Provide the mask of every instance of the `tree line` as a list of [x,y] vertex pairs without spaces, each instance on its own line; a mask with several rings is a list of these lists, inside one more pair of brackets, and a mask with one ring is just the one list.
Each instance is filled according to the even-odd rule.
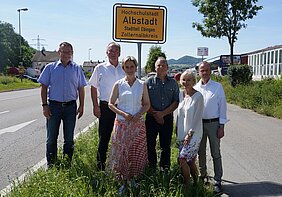
[[10,24],[6,22],[2,21],[0,21],[0,72],[3,72],[5,68],[10,67],[17,67],[21,65],[21,64],[25,67],[30,67],[32,63],[32,58],[34,54],[36,51],[34,48],[30,47],[27,41],[22,37],[21,36],[22,41],[21,45],[22,49],[22,59],[21,61],[20,54],[20,35],[15,32],[14,27]]

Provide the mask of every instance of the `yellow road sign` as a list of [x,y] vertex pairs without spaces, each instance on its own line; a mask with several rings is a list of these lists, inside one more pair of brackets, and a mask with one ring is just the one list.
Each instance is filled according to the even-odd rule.
[[166,36],[166,8],[163,6],[158,6],[127,4],[114,4],[114,25],[113,34],[114,40],[119,41],[138,42],[142,41],[149,42],[164,43]]

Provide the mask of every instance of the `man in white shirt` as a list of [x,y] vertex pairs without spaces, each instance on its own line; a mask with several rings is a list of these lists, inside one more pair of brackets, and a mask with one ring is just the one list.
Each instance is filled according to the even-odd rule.
[[100,64],[96,66],[89,81],[89,85],[91,85],[91,97],[93,105],[93,113],[99,120],[99,126],[98,130],[99,136],[99,143],[97,153],[97,166],[100,171],[105,169],[106,156],[111,135],[113,128],[114,122],[116,115],[108,106],[109,99],[114,83],[125,76],[125,74],[121,66],[118,61],[120,54],[120,45],[114,42],[110,42],[107,47],[106,52],[108,58],[107,62]]
[[211,68],[209,62],[202,62],[199,67],[199,73],[201,80],[195,85],[195,89],[202,93],[204,100],[203,125],[203,135],[200,146],[199,151],[199,166],[201,179],[203,180],[207,177],[206,154],[206,149],[207,137],[209,140],[211,151],[211,155],[213,159],[214,171],[214,191],[217,195],[222,193],[221,180],[223,172],[222,167],[222,162],[220,150],[220,140],[224,135],[224,125],[227,121],[226,111],[227,109],[226,100],[223,88],[221,84],[210,79],[211,73]]

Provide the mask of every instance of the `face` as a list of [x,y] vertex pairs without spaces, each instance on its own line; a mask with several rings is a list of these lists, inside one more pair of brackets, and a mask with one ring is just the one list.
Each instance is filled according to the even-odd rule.
[[109,59],[110,60],[117,61],[120,55],[120,52],[118,47],[114,45],[109,45],[111,46],[108,46],[106,53]]
[[60,58],[63,64],[66,64],[72,59],[73,53],[72,47],[67,45],[64,45],[60,47],[59,52]]
[[165,76],[167,74],[168,66],[169,65],[167,65],[165,60],[157,60],[155,64],[155,69],[157,73],[158,76]]
[[205,63],[202,63],[199,67],[199,74],[201,78],[204,82],[206,82],[210,79],[211,73],[210,65],[209,64],[204,62]]
[[136,66],[133,61],[130,61],[130,60],[126,62],[125,63],[123,66],[124,72],[125,70],[126,75],[131,75],[129,76],[134,75],[135,75],[136,70],[137,70]]
[[185,88],[189,88],[187,89],[192,88],[193,88],[193,87],[195,84],[195,78],[190,74],[186,74],[181,78],[180,82],[184,87]]

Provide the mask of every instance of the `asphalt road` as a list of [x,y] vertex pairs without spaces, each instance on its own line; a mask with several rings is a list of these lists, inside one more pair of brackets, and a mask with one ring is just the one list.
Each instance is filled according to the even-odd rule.
[[[11,181],[20,176],[29,169],[42,160],[45,156],[45,146],[46,136],[45,119],[42,113],[42,110],[40,96],[40,88],[35,89],[16,91],[0,93],[0,190],[6,187]],[[92,114],[92,107],[89,87],[86,87],[85,111],[83,117],[77,121],[76,129],[75,133],[79,133],[81,131],[94,121],[94,117]],[[62,135],[60,134],[59,138],[62,142]]]
[[[222,152],[224,173],[223,178],[223,186],[224,192],[223,196],[282,196],[282,142],[281,138],[282,130],[282,120],[268,117],[257,114],[249,110],[242,109],[234,105],[228,105],[228,118],[231,120],[226,124],[225,131],[225,136],[222,140],[221,146]],[[8,185],[13,179],[21,175],[45,157],[45,141],[46,137],[45,124],[45,119],[41,113],[40,89],[28,90],[0,93],[0,187],[1,189]],[[95,120],[92,114],[92,106],[90,101],[89,88],[86,88],[86,96],[85,113],[83,117],[77,122],[76,133],[82,130]],[[212,161],[209,157],[208,162],[210,176],[213,176],[212,165]]]
[[[248,197],[255,196],[282,196],[282,139],[282,120],[277,119],[260,115],[252,111],[240,108],[234,105],[228,105],[228,117],[230,120],[226,125],[225,136],[222,140],[221,146],[224,172],[223,179],[224,196],[236,196],[240,197],[244,196]],[[212,159],[209,160],[210,171],[212,176]]]

